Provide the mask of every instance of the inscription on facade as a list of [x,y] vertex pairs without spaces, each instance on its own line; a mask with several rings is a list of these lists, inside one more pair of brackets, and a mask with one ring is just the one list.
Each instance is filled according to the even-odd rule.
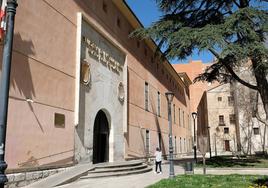
[[84,36],[82,36],[82,41],[85,45],[87,47],[87,51],[91,57],[95,58],[95,59],[103,64],[111,70],[112,70],[117,73],[119,73],[123,71],[123,66],[113,57],[107,52],[106,51],[102,49],[92,41],[86,37]]

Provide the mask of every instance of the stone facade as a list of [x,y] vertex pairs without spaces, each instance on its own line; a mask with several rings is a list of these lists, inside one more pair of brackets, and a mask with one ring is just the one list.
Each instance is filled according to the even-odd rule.
[[[235,154],[238,152],[242,154],[253,154],[262,151],[262,147],[264,130],[264,125],[255,118],[253,114],[253,107],[255,102],[256,92],[254,92],[252,97],[252,90],[251,90],[241,84],[234,83],[230,84],[226,84],[218,86],[205,92],[204,93],[198,106],[198,137],[203,136],[207,136],[212,155],[222,155]],[[261,101],[258,101],[259,114],[263,117],[265,114]],[[241,146],[241,152],[238,150],[240,144]],[[266,142],[266,149],[267,147],[267,140]]]
[[231,116],[234,114],[234,110],[233,103],[228,102],[228,96],[230,101],[231,94],[230,89],[229,83],[224,85],[221,85],[209,90],[203,94],[203,96],[198,107],[198,137],[205,135],[206,137],[210,137],[210,144],[211,150],[214,155],[231,154],[237,150],[236,144],[235,125],[235,121],[230,121]]
[[8,182],[5,186],[5,188],[10,188],[23,187],[30,184],[35,182],[39,180],[55,174],[61,172],[65,171],[71,168],[72,167],[69,167],[65,168],[58,168],[43,170],[27,172],[23,172],[17,173],[7,174]]

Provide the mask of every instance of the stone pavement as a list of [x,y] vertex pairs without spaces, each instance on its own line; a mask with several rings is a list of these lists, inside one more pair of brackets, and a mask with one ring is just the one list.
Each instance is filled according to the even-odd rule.
[[[79,180],[75,182],[61,186],[58,187],[63,188],[74,188],[72,187],[79,188],[142,188],[155,183],[161,180],[162,179],[168,178],[169,170],[169,165],[167,164],[162,165],[163,170],[163,174],[155,174],[153,171],[142,174],[125,176],[118,177],[102,178],[95,179]],[[249,169],[241,168],[237,169],[227,168],[219,169],[213,168],[215,169],[207,169],[207,174],[252,174],[267,175],[268,173],[268,169]],[[184,169],[180,166],[175,166],[174,168],[175,170],[175,175],[184,174]],[[195,174],[202,174],[202,170],[203,169],[199,168],[195,170]]]

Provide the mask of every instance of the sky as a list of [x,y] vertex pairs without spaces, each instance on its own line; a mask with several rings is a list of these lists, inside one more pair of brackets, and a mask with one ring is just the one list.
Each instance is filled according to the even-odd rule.
[[[155,0],[126,0],[127,3],[132,10],[143,25],[145,27],[146,27],[150,26],[153,22],[158,20],[161,16],[161,12],[158,9],[156,5]],[[196,52],[191,56],[184,60],[173,60],[169,61],[173,64],[180,63],[187,63],[191,60],[201,60],[205,63],[209,63],[213,60],[213,56],[208,52],[201,52],[199,55],[196,50]]]

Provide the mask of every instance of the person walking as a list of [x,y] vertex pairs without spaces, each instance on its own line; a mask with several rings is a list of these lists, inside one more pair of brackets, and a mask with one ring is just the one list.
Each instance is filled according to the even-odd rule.
[[[157,146],[156,151],[154,155],[155,155],[155,165],[156,165],[155,169],[155,173],[158,173],[162,174],[162,170],[161,166],[162,160],[162,152],[161,151]],[[160,172],[158,172],[158,165],[159,167]]]

